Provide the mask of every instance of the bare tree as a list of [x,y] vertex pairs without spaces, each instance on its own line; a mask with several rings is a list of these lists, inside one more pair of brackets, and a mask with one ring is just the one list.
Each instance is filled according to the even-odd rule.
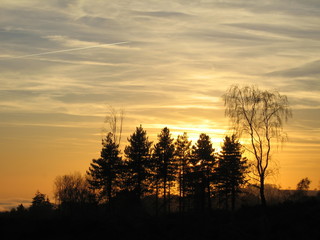
[[252,173],[259,184],[261,205],[266,206],[266,200],[264,192],[265,179],[270,172],[268,168],[270,165],[272,149],[277,146],[277,144],[286,140],[286,134],[283,130],[283,125],[292,115],[286,95],[281,95],[276,91],[262,91],[255,87],[246,86],[241,88],[237,86],[231,86],[224,96],[225,106],[226,106],[225,115],[229,117],[236,131],[239,136],[248,137],[250,143],[246,149],[255,156],[252,164],[253,168]]
[[124,114],[124,110],[122,109],[116,110],[114,107],[110,106],[109,105],[109,110],[105,118],[104,123],[108,125],[104,127],[103,126],[102,132],[105,133],[111,132],[113,135],[113,141],[120,146],[121,139],[122,135],[123,126]]
[[94,202],[95,198],[93,191],[89,189],[89,184],[85,177],[80,174],[81,173],[75,172],[77,173],[60,176],[57,176],[54,182],[54,195],[56,199],[60,205],[74,205],[85,204]]

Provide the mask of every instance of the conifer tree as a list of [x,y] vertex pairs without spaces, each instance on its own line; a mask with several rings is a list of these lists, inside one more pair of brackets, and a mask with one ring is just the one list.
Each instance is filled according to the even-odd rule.
[[149,141],[147,135],[146,131],[145,131],[140,124],[140,127],[137,127],[135,132],[128,139],[129,145],[125,149],[125,153],[127,161],[126,162],[126,170],[127,174],[126,179],[126,186],[128,186],[129,190],[133,190],[135,193],[139,202],[145,193],[150,192],[150,184],[149,179],[150,181],[151,161],[150,154],[151,146],[152,142]]
[[210,210],[211,206],[211,188],[213,177],[213,173],[215,162],[214,150],[209,136],[203,133],[199,137],[198,141],[193,147],[193,151],[191,160],[192,164],[194,179],[195,189],[195,203],[202,209],[200,210],[204,210],[206,205]]
[[105,200],[110,203],[113,196],[118,192],[121,185],[121,181],[120,176],[122,168],[122,160],[120,156],[119,157],[120,152],[118,144],[114,142],[113,134],[110,131],[103,140],[102,143],[101,157],[98,159],[93,159],[87,172],[89,184],[91,185],[91,188],[98,191],[100,196],[100,200]]
[[186,187],[187,167],[191,152],[191,141],[188,140],[188,136],[186,132],[184,132],[183,135],[179,135],[176,140],[175,145],[175,154],[177,166],[178,173],[179,195],[179,211],[184,213],[185,209]]
[[235,207],[235,203],[237,195],[240,191],[240,187],[245,183],[245,176],[247,168],[247,159],[242,157],[242,147],[235,135],[230,136],[232,137],[227,136],[225,137],[221,152],[218,159],[218,165],[216,169],[217,181],[217,187],[219,195],[225,202],[226,209],[228,209],[229,196],[231,198],[231,207],[233,211]]
[[158,196],[161,185],[161,189],[162,187],[163,203],[164,213],[170,212],[170,188],[175,180],[176,167],[174,163],[174,147],[173,138],[171,138],[171,134],[169,128],[165,127],[158,136],[158,143],[154,147],[153,159],[154,163],[154,176],[156,191],[156,196],[158,200]]

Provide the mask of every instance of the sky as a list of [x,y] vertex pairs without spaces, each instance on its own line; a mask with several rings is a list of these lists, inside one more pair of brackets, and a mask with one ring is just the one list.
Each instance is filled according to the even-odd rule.
[[0,210],[30,202],[37,190],[48,195],[54,201],[52,192],[55,177],[76,172],[85,173],[92,159],[100,157],[102,130],[105,126],[104,120],[109,111],[109,105],[125,111],[122,147],[140,123],[147,130],[150,140],[155,140],[162,127],[169,127],[174,137],[186,131],[194,143],[201,132],[209,134],[217,151],[225,135],[230,132],[230,124],[224,113],[224,103],[221,97],[231,85],[254,85],[264,90],[276,90],[287,96],[293,110],[293,117],[284,127],[290,139],[272,156],[279,170],[268,182],[293,190],[300,179],[307,177],[312,181],[311,189],[320,188],[320,14],[320,1],[316,0],[161,0],[114,1],[64,0],[1,0],[0,15]]

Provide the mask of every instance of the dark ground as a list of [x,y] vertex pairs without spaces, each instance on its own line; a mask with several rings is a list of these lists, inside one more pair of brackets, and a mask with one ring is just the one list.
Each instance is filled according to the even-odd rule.
[[145,214],[130,213],[113,215],[108,215],[100,211],[73,214],[69,216],[56,211],[42,215],[35,215],[28,212],[20,213],[12,213],[8,212],[0,214],[0,221],[1,239],[93,239],[150,239],[154,240],[161,239],[193,239],[197,240],[206,239],[224,239],[228,240],[237,239],[283,239],[320,239],[320,200],[315,198],[311,198],[302,202],[288,202],[269,207],[265,211],[259,207],[244,207],[233,213],[221,210],[215,210],[199,213],[172,214],[158,217]]

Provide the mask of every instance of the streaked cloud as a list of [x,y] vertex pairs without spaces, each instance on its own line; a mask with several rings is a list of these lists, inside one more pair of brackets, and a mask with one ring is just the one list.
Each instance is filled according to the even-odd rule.
[[[274,72],[268,73],[269,76],[277,76],[290,78],[305,77],[320,77],[320,60],[316,60],[308,63],[305,63],[299,66]],[[317,87],[316,89],[320,89],[319,86],[319,81]],[[319,39],[320,37],[320,33],[318,37]]]
[[14,199],[8,198],[10,199],[0,199],[0,211],[9,211],[14,208],[16,208],[21,204],[25,207],[29,207],[31,205],[31,201],[30,199],[18,198],[12,198]]

